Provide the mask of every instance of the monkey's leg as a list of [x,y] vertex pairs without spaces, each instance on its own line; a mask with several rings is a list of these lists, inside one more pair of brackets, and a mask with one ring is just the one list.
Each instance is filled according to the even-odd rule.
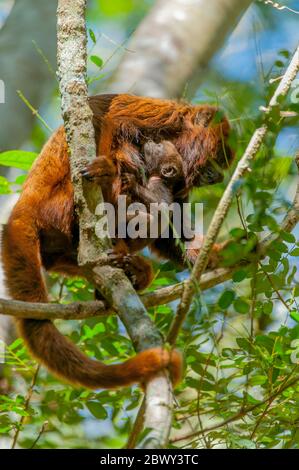
[[97,180],[98,178],[107,177],[112,177],[116,176],[116,167],[110,159],[104,155],[100,155],[93,160],[82,172],[81,171],[82,175],[88,179],[93,179]]
[[[204,238],[196,234],[194,238],[190,243],[189,241],[187,247],[185,240],[171,238],[160,238],[151,245],[153,251],[164,258],[169,259],[181,266],[185,268],[189,265],[193,265],[200,251]],[[223,244],[214,244],[209,259],[207,268],[214,269],[218,267],[221,261],[221,252],[226,246],[228,242],[224,242]]]

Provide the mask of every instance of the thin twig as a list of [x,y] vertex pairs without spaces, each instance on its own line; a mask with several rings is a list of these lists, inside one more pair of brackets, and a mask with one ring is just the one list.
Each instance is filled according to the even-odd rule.
[[[38,365],[35,370],[30,387],[27,394],[25,401],[24,407],[24,411],[27,412],[29,407],[30,402],[33,394],[34,388],[36,384],[37,379],[40,368],[40,365]],[[14,449],[17,443],[18,437],[25,419],[25,415],[22,415],[17,426],[13,439],[12,443],[11,448]]]
[[17,94],[18,94],[20,98],[24,103],[31,111],[33,115],[37,117],[42,124],[46,127],[46,129],[52,133],[54,131],[51,128],[41,116],[38,111],[38,110],[33,107],[33,106],[29,101],[24,95],[21,90],[17,90]]
[[128,449],[133,449],[137,446],[138,438],[143,428],[144,424],[145,403],[145,399],[143,399],[134,422],[133,427],[127,442],[126,447]]
[[45,421],[40,429],[40,430],[36,438],[30,447],[30,449],[31,449],[35,448],[36,445],[40,439],[44,432],[45,432],[48,425],[48,421]]

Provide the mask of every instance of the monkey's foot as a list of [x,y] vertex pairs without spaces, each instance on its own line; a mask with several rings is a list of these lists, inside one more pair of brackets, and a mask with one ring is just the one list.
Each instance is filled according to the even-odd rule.
[[130,254],[125,255],[111,251],[108,254],[108,264],[123,270],[127,276],[130,280],[134,288],[139,291],[145,289],[151,282],[153,278],[153,271],[151,263],[144,258],[138,255]]

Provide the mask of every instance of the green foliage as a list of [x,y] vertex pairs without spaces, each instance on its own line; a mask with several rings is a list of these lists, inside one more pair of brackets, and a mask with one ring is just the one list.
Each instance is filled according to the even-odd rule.
[[6,195],[11,193],[12,192],[10,188],[10,184],[8,180],[5,177],[1,176],[0,177],[0,195]]
[[92,55],[90,58],[91,61],[100,68],[101,68],[103,64],[103,60],[99,57],[95,55]]
[[[281,230],[281,221],[289,207],[298,175],[291,149],[287,152],[278,152],[277,138],[290,129],[297,130],[298,118],[281,119],[280,110],[299,112],[298,105],[287,101],[266,117],[257,112],[259,104],[266,105],[278,82],[269,83],[269,79],[281,75],[291,53],[285,50],[278,52],[271,69],[262,83],[241,82],[219,78],[213,87],[222,91],[219,97],[211,87],[204,87],[204,101],[220,103],[230,116],[234,127],[231,144],[236,149],[236,162],[242,154],[254,130],[266,119],[271,129],[251,169],[236,190],[237,194],[222,235],[233,239],[223,253],[223,266],[238,265],[230,280],[202,293],[198,291],[177,343],[184,355],[186,364],[185,377],[176,394],[177,403],[170,447],[208,448],[224,447],[235,448],[299,448],[299,336],[298,231],[292,234]],[[0,433],[10,444],[15,437],[19,447],[26,448],[121,448],[125,445],[141,401],[142,391],[137,387],[111,391],[75,389],[55,378],[43,368],[39,368],[28,354],[22,340],[18,339],[5,347],[4,381],[7,386],[0,398]],[[115,315],[79,321],[57,321],[58,328],[89,357],[109,363],[123,362],[135,353],[122,324]],[[52,301],[64,303],[93,300],[93,287],[83,279],[68,279],[52,274],[48,279]],[[93,5],[98,14],[130,25],[152,3],[133,0],[94,0]],[[204,203],[205,229],[231,176],[227,171],[224,183],[194,190],[191,201]],[[154,258],[155,278],[149,290],[171,285],[186,277],[172,262],[158,262]],[[149,313],[162,334],[167,335],[176,309],[176,302],[149,308]],[[36,157],[34,152],[12,151],[0,154],[0,164],[28,171]],[[0,195],[12,193],[24,180],[23,175],[10,183],[3,175],[0,179]],[[33,150],[39,150],[46,137],[41,127],[36,125],[32,137]],[[269,234],[275,238],[267,249],[265,258],[260,257],[256,243]],[[105,65],[100,55],[90,54],[90,61],[101,70]],[[96,46],[98,34],[89,28],[90,43]],[[102,78],[104,74],[90,80]]]
[[139,7],[138,3],[140,3],[136,0],[115,0],[112,2],[109,0],[98,0],[99,6],[104,14],[109,17],[113,17],[121,15],[127,15],[131,13],[137,8]]
[[23,170],[29,170],[37,156],[37,154],[33,152],[29,152],[16,150],[12,150],[6,152],[0,153],[0,165],[16,168]]
[[250,336],[236,337],[229,347],[220,347],[221,340],[219,334],[214,336],[208,332],[203,322],[198,328],[202,338],[207,334],[214,345],[210,351],[199,352],[198,347],[192,344],[185,351],[192,371],[186,381],[188,387],[194,391],[185,394],[186,399],[181,402],[182,407],[178,412],[178,428],[182,428],[182,416],[194,417],[193,423],[198,423],[198,431],[189,433],[189,445],[194,448],[205,446],[207,441],[211,447],[224,445],[228,447],[239,448],[287,447],[298,446],[297,431],[299,389],[298,385],[299,375],[299,362],[295,363],[292,357],[294,350],[294,338],[298,337],[299,330],[282,326],[280,330],[258,335],[254,338]]

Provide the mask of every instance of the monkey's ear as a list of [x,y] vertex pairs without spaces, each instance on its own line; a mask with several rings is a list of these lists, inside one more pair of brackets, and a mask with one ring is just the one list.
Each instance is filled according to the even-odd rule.
[[203,106],[196,114],[194,120],[194,124],[197,125],[202,125],[203,127],[207,127],[210,125],[214,118],[217,113],[217,108],[212,106]]
[[226,116],[222,110],[214,106],[203,106],[197,113],[195,116],[194,120],[194,124],[199,125],[203,125],[201,126],[206,127],[210,126],[213,127],[218,125],[222,125],[221,126],[227,122]]

